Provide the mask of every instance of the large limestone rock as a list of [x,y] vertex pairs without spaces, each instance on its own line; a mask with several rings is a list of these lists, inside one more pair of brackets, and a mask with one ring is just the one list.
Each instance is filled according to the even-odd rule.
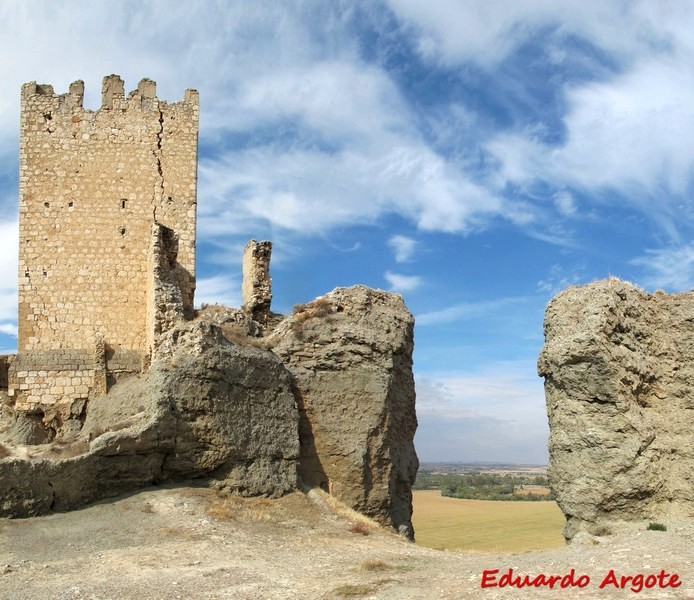
[[694,516],[694,293],[648,295],[627,282],[612,279],[580,287],[572,287],[555,297],[547,307],[545,319],[545,343],[539,359],[538,373],[545,378],[545,389],[550,428],[549,480],[560,506],[568,519],[563,533],[568,540],[580,531],[599,535],[620,529],[629,523],[643,525],[643,521],[659,521],[676,516]]
[[76,508],[88,502],[154,483],[204,477],[213,481],[215,486],[246,495],[281,495],[296,489],[299,453],[298,414],[288,372],[276,357],[266,351],[229,343],[215,324],[195,322],[171,330],[163,336],[150,373],[121,382],[108,394],[90,401],[83,427],[78,437],[51,444],[7,448],[11,455],[0,460],[0,516],[20,517]]
[[412,487],[418,466],[413,440],[417,424],[412,362],[414,320],[399,295],[357,286],[336,290],[308,304],[296,307],[294,315],[283,322],[270,337],[275,352],[292,374],[300,415],[301,455],[300,476],[304,485],[324,488],[355,509],[412,538]]

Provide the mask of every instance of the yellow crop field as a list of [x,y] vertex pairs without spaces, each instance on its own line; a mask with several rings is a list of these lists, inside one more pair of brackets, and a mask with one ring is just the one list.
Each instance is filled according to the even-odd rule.
[[517,552],[560,547],[565,544],[561,531],[566,520],[555,502],[487,501],[458,499],[441,496],[438,490],[413,491],[413,503],[414,507],[413,522],[417,543],[423,546],[440,549],[491,552]]

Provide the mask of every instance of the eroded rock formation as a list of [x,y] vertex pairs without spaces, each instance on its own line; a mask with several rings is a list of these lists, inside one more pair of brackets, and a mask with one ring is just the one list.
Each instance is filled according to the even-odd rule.
[[579,287],[572,287],[556,296],[547,307],[544,326],[545,342],[538,362],[538,373],[545,378],[545,389],[550,428],[549,480],[560,506],[568,519],[563,533],[568,540],[581,530],[594,535],[603,535],[632,523],[665,520],[670,516],[694,516],[694,431],[694,293],[650,295],[623,281],[611,279]]
[[76,508],[88,502],[154,483],[206,477],[216,486],[241,494],[277,496],[296,489],[299,453],[298,414],[287,371],[273,354],[255,348],[228,343],[217,326],[203,322],[187,323],[165,334],[155,363],[149,373],[120,382],[107,394],[89,402],[83,427],[78,436],[64,437],[51,444],[6,447],[13,455],[0,460],[0,516],[22,517]]
[[414,383],[412,374],[413,318],[398,295],[358,286],[338,290],[300,307],[266,338],[241,311],[219,307],[206,311],[195,321],[181,323],[161,335],[148,373],[119,381],[107,394],[90,400],[68,430],[52,432],[52,443],[37,444],[36,432],[46,425],[7,408],[0,417],[0,440],[9,456],[0,459],[0,516],[25,516],[75,508],[87,502],[158,482],[205,478],[216,487],[247,495],[280,495],[300,488],[323,486],[348,505],[411,538],[411,490],[418,464],[413,444],[416,425]]
[[300,477],[305,485],[322,487],[352,507],[399,531],[409,537],[413,537],[411,521],[412,505],[411,489],[419,465],[412,440],[417,426],[412,361],[414,320],[400,296],[359,286],[345,289],[338,289],[308,304],[296,307],[295,314],[280,325],[271,338],[275,345],[273,350],[292,373],[300,416],[301,452]]

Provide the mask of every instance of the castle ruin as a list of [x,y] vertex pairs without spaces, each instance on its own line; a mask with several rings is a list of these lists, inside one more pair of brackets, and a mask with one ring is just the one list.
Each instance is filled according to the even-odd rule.
[[20,212],[18,353],[0,358],[0,517],[19,517],[73,509],[92,501],[155,483],[205,477],[215,487],[244,495],[276,496],[307,487],[322,487],[352,507],[413,538],[411,486],[418,466],[413,443],[416,421],[412,362],[414,319],[399,295],[359,286],[341,288],[300,306],[288,317],[271,313],[270,242],[251,240],[243,255],[242,309],[214,306],[194,311],[198,93],[187,89],[183,101],[171,104],[157,99],[155,82],[145,79],[126,97],[122,80],[114,75],[104,78],[101,109],[93,111],[83,109],[84,83],[74,82],[66,94],[56,95],[51,86],[28,83],[22,89],[20,152]]
[[4,382],[16,408],[40,413],[53,408],[76,411],[90,397],[103,393],[122,374],[140,372],[147,364],[160,334],[193,310],[195,283],[195,250],[198,124],[199,104],[196,90],[187,89],[181,102],[170,103],[157,99],[155,82],[145,78],[126,97],[122,79],[114,74],[103,79],[101,108],[95,111],[83,109],[84,82],[74,81],[66,94],[55,94],[52,85],[24,84],[21,95],[19,204],[18,353],[3,360]]

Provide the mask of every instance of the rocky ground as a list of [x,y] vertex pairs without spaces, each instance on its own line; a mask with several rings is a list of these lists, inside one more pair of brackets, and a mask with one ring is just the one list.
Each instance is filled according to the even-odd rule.
[[[670,523],[667,532],[643,531],[620,534],[551,551],[508,554],[442,552],[419,547],[330,502],[324,495],[295,493],[277,500],[236,498],[197,487],[159,487],[95,504],[77,511],[27,519],[0,520],[0,598],[4,600],[119,599],[285,599],[376,598],[380,599],[527,598],[622,598],[634,595],[632,580],[621,590],[610,584],[600,590],[599,584],[613,569],[618,580],[624,575],[677,574],[682,583],[679,587],[656,587],[639,591],[637,598],[694,598],[694,529],[687,523]],[[591,579],[585,588],[550,588],[480,587],[484,571],[498,569],[497,578],[513,568],[513,575],[566,575],[575,570],[574,580],[585,573]],[[673,580],[662,575],[659,580],[665,585]]]

